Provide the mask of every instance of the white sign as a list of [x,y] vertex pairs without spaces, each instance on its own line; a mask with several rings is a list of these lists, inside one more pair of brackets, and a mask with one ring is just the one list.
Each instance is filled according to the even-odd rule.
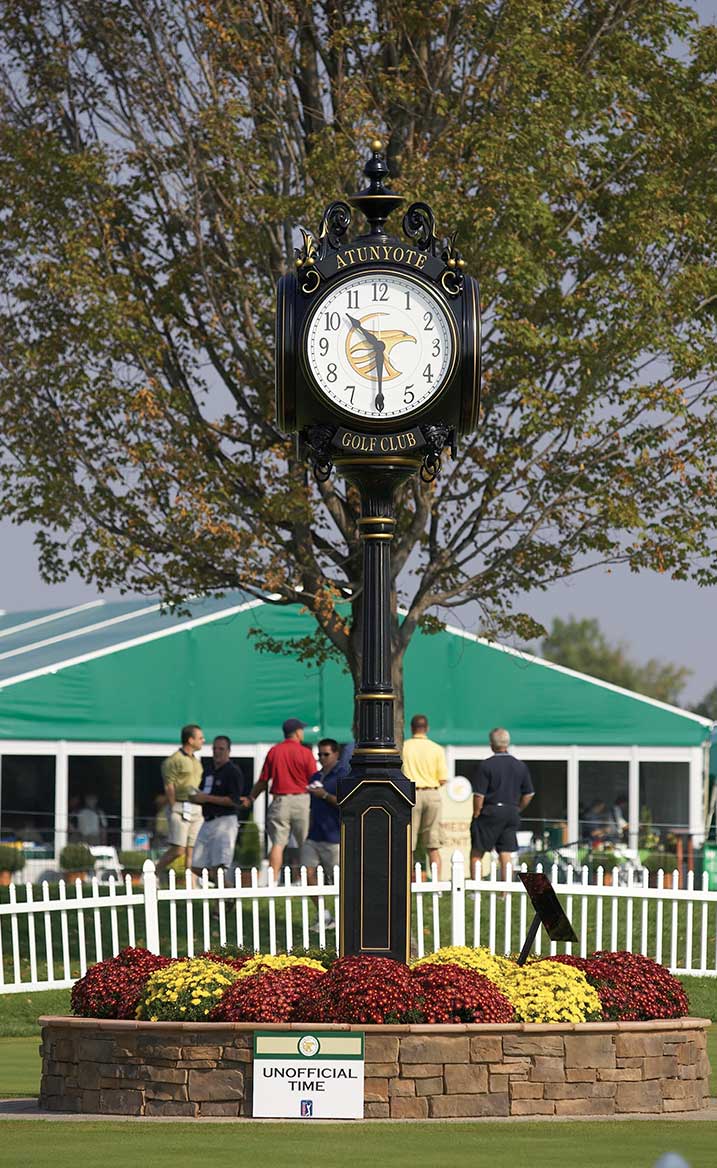
[[311,1031],[302,1032],[256,1032],[254,1040],[253,1116],[269,1118],[328,1119],[362,1119],[364,1112],[364,1033]]

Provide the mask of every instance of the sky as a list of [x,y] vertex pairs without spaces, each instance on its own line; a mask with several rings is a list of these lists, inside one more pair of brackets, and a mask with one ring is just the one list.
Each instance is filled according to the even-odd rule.
[[[681,696],[684,703],[697,702],[717,681],[717,587],[700,588],[692,582],[677,582],[651,572],[634,576],[622,567],[608,572],[599,569],[554,585],[547,593],[521,597],[516,605],[548,627],[554,617],[596,618],[610,641],[624,641],[635,660],[644,661],[652,657],[686,666],[693,671]],[[10,611],[67,606],[97,597],[96,589],[75,577],[60,585],[45,584],[39,576],[33,528],[16,526],[0,518],[0,610]],[[449,621],[475,633],[480,632],[475,604],[451,612]],[[698,0],[696,6],[703,24],[717,21],[717,0]],[[117,598],[119,593],[106,593],[107,598]]]

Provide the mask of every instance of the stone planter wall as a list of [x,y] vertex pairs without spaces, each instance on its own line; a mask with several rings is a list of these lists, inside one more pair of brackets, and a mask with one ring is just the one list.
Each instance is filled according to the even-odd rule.
[[696,1018],[644,1023],[597,1023],[580,1025],[336,1026],[157,1023],[42,1017],[42,1071],[40,1107],[48,1110],[106,1114],[203,1117],[251,1115],[253,1030],[363,1030],[366,1034],[365,1118],[435,1118],[488,1116],[658,1114],[697,1110],[707,1105],[709,1072],[705,1031],[710,1021]]

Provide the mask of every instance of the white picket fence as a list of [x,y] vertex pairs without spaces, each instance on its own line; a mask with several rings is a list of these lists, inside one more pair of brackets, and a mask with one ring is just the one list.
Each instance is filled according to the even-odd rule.
[[[89,891],[78,879],[73,891],[61,881],[54,896],[45,882],[38,900],[31,884],[9,887],[9,902],[0,906],[0,993],[70,987],[94,963],[117,953],[126,945],[143,945],[155,953],[190,956],[225,943],[271,953],[302,947],[335,948],[339,915],[339,869],[335,868],[332,882],[309,885],[303,868],[301,882],[292,884],[288,868],[279,884],[252,868],[250,886],[242,886],[239,871],[226,884],[220,871],[216,888],[205,877],[197,888],[189,877],[180,885],[171,871],[169,888],[160,888],[152,861],[145,862],[142,888],[134,888],[128,875],[123,883],[111,877],[106,886],[93,879]],[[695,888],[691,873],[686,888],[679,888],[677,871],[669,888],[664,873],[658,873],[658,887],[650,888],[630,870],[623,885],[619,883],[620,869],[613,869],[611,886],[600,869],[596,884],[589,884],[588,869],[559,871],[556,864],[548,873],[580,941],[559,948],[583,956],[597,949],[625,949],[653,957],[676,973],[717,977],[717,892],[708,890],[706,875],[701,888]],[[510,953],[519,949],[533,916],[523,885],[511,871],[503,883],[493,865],[489,877],[466,878],[463,855],[455,852],[448,880],[425,880],[418,865],[412,889],[414,908],[413,952],[420,957],[447,944],[485,946],[495,952]],[[534,952],[556,953],[559,946],[538,933]],[[334,920],[326,923],[326,909]]]

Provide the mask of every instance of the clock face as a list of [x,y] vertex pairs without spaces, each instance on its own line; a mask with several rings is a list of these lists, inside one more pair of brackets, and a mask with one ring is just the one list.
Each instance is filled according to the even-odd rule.
[[412,277],[392,272],[365,270],[332,287],[317,304],[307,322],[304,338],[304,353],[309,372],[322,395],[339,411],[374,422],[401,418],[423,410],[444,389],[455,365],[457,344],[455,327],[449,310],[429,287]]

